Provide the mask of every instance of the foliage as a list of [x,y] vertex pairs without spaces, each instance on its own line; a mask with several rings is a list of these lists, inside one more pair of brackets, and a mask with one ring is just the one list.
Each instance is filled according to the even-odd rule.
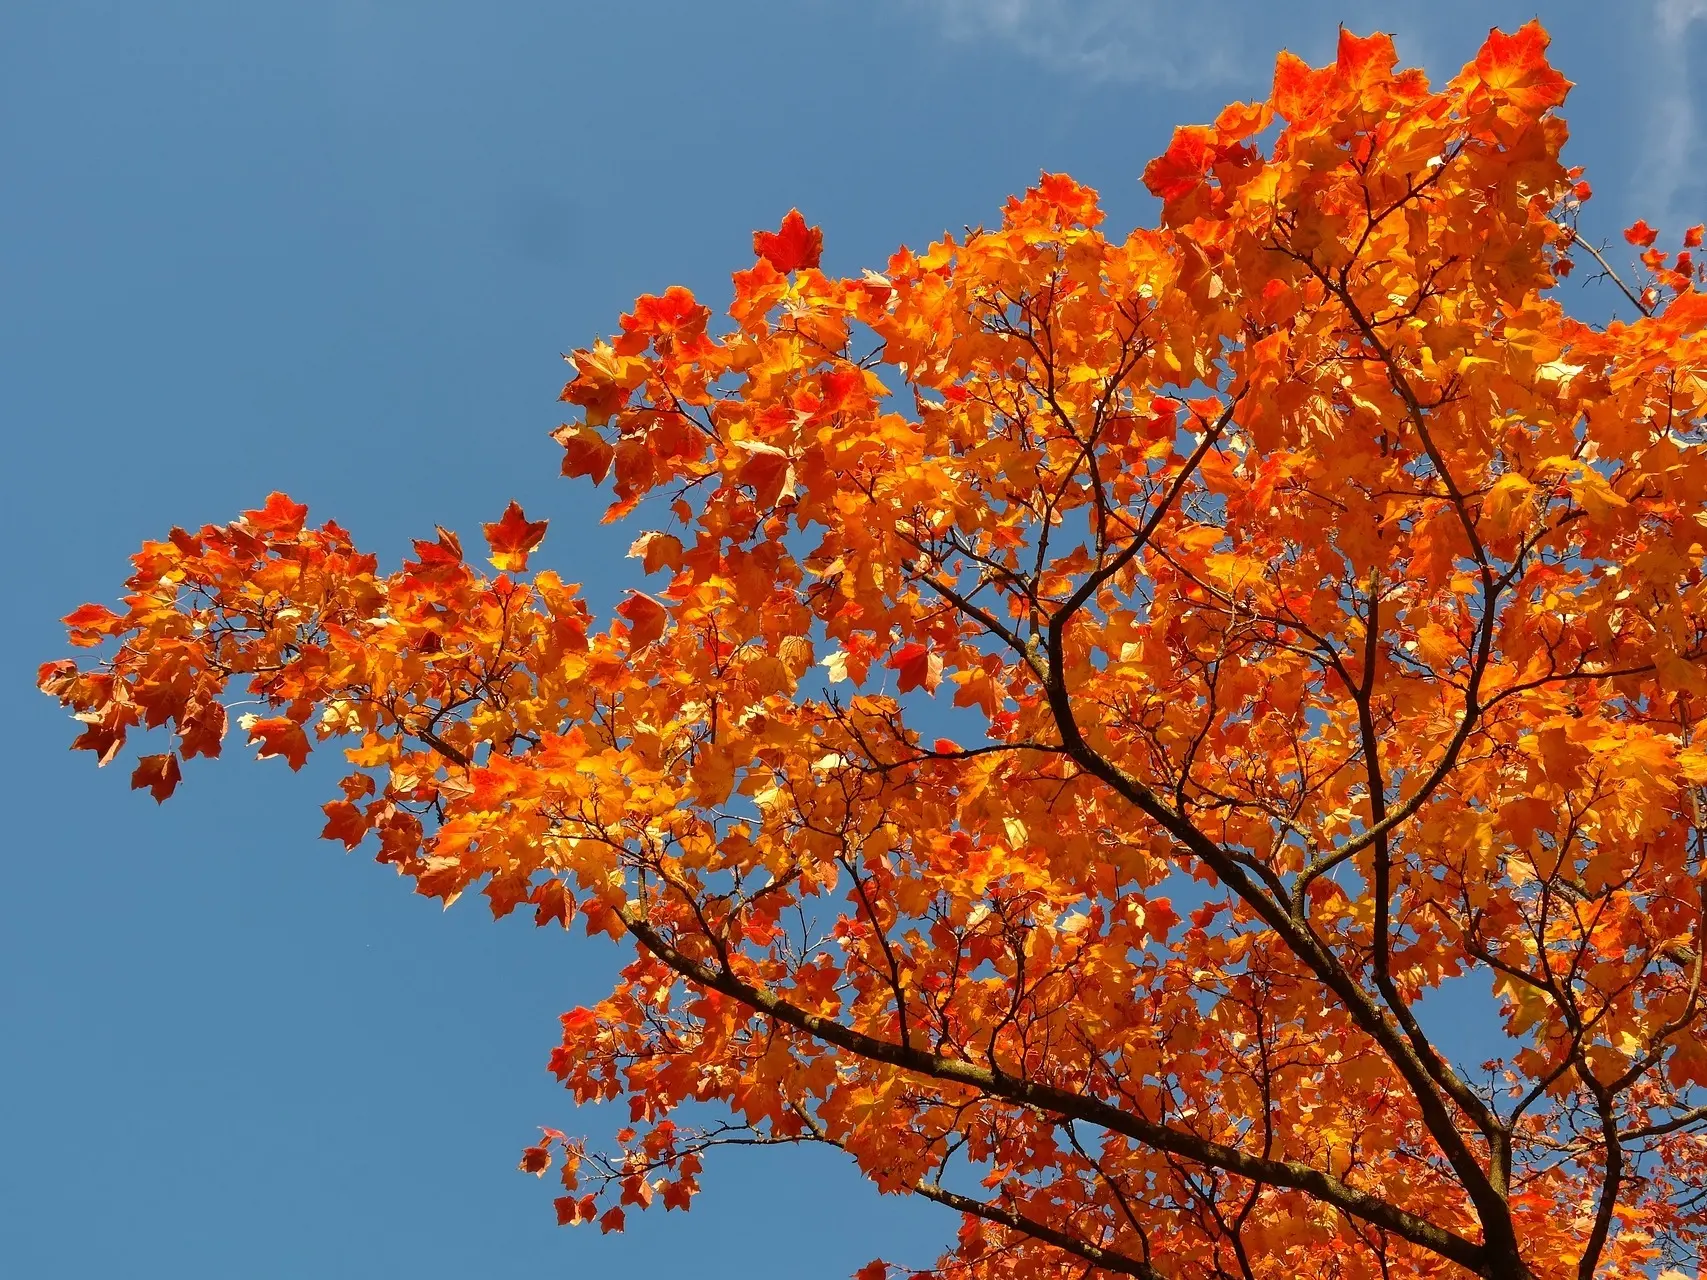
[[[1343,35],[1333,66],[1279,57],[1272,98],[1180,131],[1145,173],[1162,225],[1108,239],[1093,191],[1054,174],[1004,208],[1000,223],[845,279],[820,269],[821,233],[794,212],[735,276],[727,329],[682,287],[639,299],[613,339],[574,353],[562,471],[612,486],[609,518],[649,521],[630,552],[658,585],[629,593],[605,624],[555,572],[526,570],[546,531],[514,505],[487,530],[493,577],[442,530],[394,574],[280,494],[234,522],[144,545],[120,613],[89,604],[67,617],[74,645],[112,647],[96,667],[48,663],[40,682],[84,723],[75,745],[111,762],[137,727],[168,729],[173,745],[136,763],[132,784],[164,800],[190,757],[219,755],[234,686],[273,712],[241,723],[251,743],[299,769],[315,742],[338,740],[353,770],[325,809],[327,838],[363,845],[446,903],[478,886],[494,910],[633,939],[636,955],[608,1000],[569,1012],[551,1067],[579,1101],[625,1099],[633,1122],[607,1154],[548,1130],[522,1167],[562,1173],[561,1220],[619,1228],[630,1208],[687,1208],[709,1149],[729,1143],[830,1143],[883,1190],[924,1195],[963,1214],[944,1277],[1637,1276],[1694,1265],[1707,1222],[1707,1051],[1701,994],[1707,714],[1707,308],[1689,230],[1675,259],[1640,222],[1634,320],[1596,328],[1565,315],[1555,289],[1586,245],[1571,230],[1588,186],[1561,165],[1563,80],[1536,24],[1489,41],[1444,89],[1396,66],[1390,40]],[[1509,1054],[1478,1072],[1431,1039],[1429,996],[1448,983],[1502,1009]]]

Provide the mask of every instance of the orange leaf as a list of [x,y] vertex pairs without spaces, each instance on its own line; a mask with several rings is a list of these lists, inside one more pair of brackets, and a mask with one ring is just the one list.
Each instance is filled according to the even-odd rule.
[[541,927],[553,921],[566,926],[572,907],[563,883],[560,879],[552,878],[536,887],[530,899],[536,907],[535,924]]
[[88,602],[61,619],[71,632],[69,639],[72,644],[79,647],[92,647],[101,644],[105,637],[122,628],[124,620],[103,605]]
[[522,1171],[540,1176],[550,1167],[552,1160],[549,1143],[543,1142],[537,1145],[525,1148],[518,1168]]
[[668,613],[664,606],[650,596],[639,592],[631,592],[627,599],[615,609],[630,625],[630,650],[636,650],[649,644],[662,634]]
[[753,244],[755,254],[782,272],[818,267],[821,256],[823,239],[821,227],[807,225],[803,216],[798,209],[792,209],[784,217],[778,232],[754,231]]
[[356,805],[347,800],[327,802],[321,807],[328,820],[320,833],[322,838],[340,841],[349,849],[355,848],[365,837],[370,827],[369,819]]
[[213,758],[219,756],[228,723],[228,714],[224,705],[212,697],[202,701],[192,701],[186,705],[178,721],[181,754],[187,760],[199,755]]
[[1336,69],[1346,84],[1359,90],[1390,79],[1397,60],[1397,54],[1390,36],[1379,32],[1367,37],[1358,37],[1342,26],[1340,31]]
[[622,327],[627,332],[671,338],[702,333],[710,316],[710,309],[697,303],[691,291],[681,286],[672,286],[661,296],[645,295],[637,300],[633,313],[622,318]]
[[925,645],[915,642],[904,646],[892,655],[887,665],[898,672],[899,678],[897,688],[902,693],[921,687],[932,693],[940,682],[943,669],[943,663],[941,657],[929,651]]
[[689,1210],[692,1197],[692,1186],[685,1178],[666,1182],[662,1194],[662,1201],[666,1211],[678,1209],[685,1211]]
[[505,572],[520,572],[526,570],[529,554],[539,546],[545,536],[548,521],[529,522],[519,504],[512,499],[499,522],[482,524],[483,532],[492,552],[490,561],[499,570]]
[[68,692],[76,683],[78,672],[75,662],[69,659],[60,659],[41,664],[38,669],[37,678],[37,686],[43,692],[56,697]]
[[1175,130],[1169,146],[1163,155],[1150,161],[1143,172],[1143,182],[1152,194],[1165,201],[1170,201],[1190,192],[1202,183],[1214,160],[1214,132],[1204,126],[1182,126]]
[[259,744],[257,758],[284,757],[293,771],[301,769],[310,750],[309,742],[301,726],[294,721],[281,717],[254,720],[247,725],[250,742]]
[[581,1197],[567,1196],[554,1199],[554,1205],[559,1225],[570,1225],[593,1220],[597,1213],[595,1196],[586,1195]]
[[291,537],[301,532],[309,509],[306,505],[295,503],[282,493],[276,492],[269,495],[262,509],[242,512],[244,518],[255,530],[283,538]]
[[1277,56],[1271,99],[1274,110],[1287,120],[1298,121],[1305,117],[1319,104],[1325,87],[1333,72],[1333,68],[1313,69],[1304,61],[1288,51],[1283,51]]
[[614,457],[614,449],[591,427],[566,424],[553,433],[553,438],[566,450],[560,473],[569,478],[588,476],[596,483],[602,483],[608,473]]
[[462,564],[463,552],[457,535],[441,527],[436,527],[437,541],[414,540],[413,547],[424,568],[448,568]]
[[141,756],[131,778],[132,790],[148,788],[157,802],[162,802],[172,794],[181,779],[179,761],[174,753]]
[[650,574],[663,567],[677,569],[681,567],[684,550],[681,540],[675,536],[659,532],[647,532],[630,545],[629,557],[642,559],[643,572]]
[[1633,245],[1645,248],[1652,245],[1657,238],[1658,232],[1648,225],[1645,220],[1640,219],[1623,231],[1624,238]]
[[1564,102],[1572,83],[1548,64],[1545,54],[1550,39],[1537,20],[1531,20],[1515,33],[1508,34],[1495,29],[1490,32],[1474,63],[1476,73],[1486,86],[1499,92],[1520,109],[1536,113]]
[[1248,103],[1238,102],[1225,107],[1216,120],[1215,127],[1222,143],[1240,142],[1266,128],[1276,115],[1273,109],[1268,103]]

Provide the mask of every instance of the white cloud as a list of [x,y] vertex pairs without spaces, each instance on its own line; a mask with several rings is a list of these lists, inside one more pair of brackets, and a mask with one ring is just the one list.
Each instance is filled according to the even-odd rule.
[[1139,83],[1173,91],[1214,86],[1245,94],[1266,93],[1276,53],[1283,46],[1317,64],[1333,59],[1339,21],[1363,35],[1381,29],[1396,35],[1403,66],[1422,65],[1450,76],[1458,66],[1435,66],[1435,38],[1462,25],[1436,11],[1438,4],[1468,6],[1474,12],[1481,0],[1439,0],[1433,6],[1419,6],[1415,0],[1288,0],[1280,4],[1243,0],[892,0],[952,40],[970,45],[1003,45],[1060,74],[1087,80]]
[[1250,71],[1228,37],[1237,22],[1228,4],[1201,0],[1187,8],[1158,0],[913,0],[913,8],[932,14],[950,38],[966,42],[997,41],[1056,70],[1094,80],[1142,80],[1172,89],[1247,78]]
[[[1704,160],[1696,95],[1697,86],[1689,53],[1690,28],[1697,23],[1707,24],[1707,0],[1654,0],[1653,53],[1643,75],[1649,85],[1648,142],[1636,181],[1636,194],[1643,207],[1633,211],[1672,234],[1686,222],[1702,221],[1700,177]],[[1693,209],[1680,207],[1680,197],[1689,188],[1696,199]]]

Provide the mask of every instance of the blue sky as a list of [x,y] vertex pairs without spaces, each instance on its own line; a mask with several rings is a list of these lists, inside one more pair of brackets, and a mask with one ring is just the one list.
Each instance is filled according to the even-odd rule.
[[[1395,30],[1404,59],[1449,76],[1495,22],[1510,28],[1540,10],[1573,91],[1571,154],[1597,188],[1584,227],[1627,258],[1616,230],[1641,215],[1671,236],[1707,211],[1700,129],[1707,125],[1707,0],[1364,3],[1101,0],[854,0],[443,4],[424,0],[8,1],[0,13],[0,386],[6,625],[0,633],[8,833],[0,916],[0,1268],[17,1277],[444,1277],[571,1274],[602,1266],[761,1280],[844,1276],[878,1253],[924,1265],[953,1228],[952,1214],[877,1196],[822,1154],[734,1153],[712,1165],[693,1214],[647,1215],[617,1238],[552,1225],[551,1187],[513,1171],[538,1125],[599,1133],[608,1118],[575,1113],[544,1069],[560,1011],[606,992],[622,953],[608,944],[488,918],[478,900],[443,913],[382,868],[315,839],[331,770],[228,760],[197,765],[164,809],[66,751],[71,726],[31,685],[35,664],[65,652],[57,616],[117,591],[131,549],[173,525],[225,520],[281,487],[389,560],[438,522],[471,535],[512,497],[553,522],[544,557],[608,602],[630,573],[621,557],[632,532],[600,529],[591,492],[556,477],[560,353],[605,331],[635,294],[682,282],[715,298],[749,257],[749,233],[797,205],[825,228],[827,268],[879,267],[894,246],[985,220],[1042,169],[1065,170],[1103,190],[1115,229],[1153,217],[1136,177],[1176,123],[1206,120],[1228,99],[1264,97],[1277,48],[1326,61],[1337,25]],[[1608,289],[1579,293],[1586,314],[1610,309]]]

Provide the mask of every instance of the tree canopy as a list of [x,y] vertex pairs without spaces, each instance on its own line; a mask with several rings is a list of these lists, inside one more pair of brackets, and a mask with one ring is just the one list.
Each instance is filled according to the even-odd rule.
[[[485,529],[490,574],[444,529],[393,572],[289,499],[141,547],[120,610],[86,604],[65,620],[94,663],[48,662],[39,681],[83,722],[76,744],[107,764],[143,729],[167,737],[131,780],[164,801],[192,757],[220,755],[232,696],[266,704],[239,732],[297,769],[317,743],[338,744],[351,770],[325,812],[328,839],[363,846],[445,902],[478,888],[493,909],[629,940],[634,956],[608,999],[567,1013],[551,1066],[578,1101],[625,1100],[631,1123],[605,1151],[548,1129],[522,1167],[562,1177],[559,1219],[619,1229],[632,1209],[689,1207],[714,1147],[818,1142],[842,1149],[881,1190],[922,1195],[961,1215],[942,1277],[1638,1277],[1696,1271],[1707,1218],[1707,1022],[1702,999],[1707,777],[1707,303],[1694,226],[1673,252],[1642,222],[1625,232],[1641,263],[1627,284],[1574,226],[1589,186],[1561,161],[1566,89],[1535,23],[1489,40],[1443,88],[1398,65],[1390,39],[1343,34],[1332,66],[1280,55],[1271,97],[1183,129],[1143,174],[1161,223],[1110,237],[1093,190],[1050,174],[981,228],[845,278],[821,269],[822,232],[792,211],[735,276],[725,324],[683,287],[639,298],[614,337],[573,353],[562,472],[609,488],[646,580],[602,620],[558,573],[528,568],[547,531],[514,504]],[[1488,1000],[1510,1041],[1494,1063],[1461,1062],[1438,1025],[1452,998]],[[1556,286],[1575,267],[1607,274],[1631,318],[1598,326],[1567,315]]]

